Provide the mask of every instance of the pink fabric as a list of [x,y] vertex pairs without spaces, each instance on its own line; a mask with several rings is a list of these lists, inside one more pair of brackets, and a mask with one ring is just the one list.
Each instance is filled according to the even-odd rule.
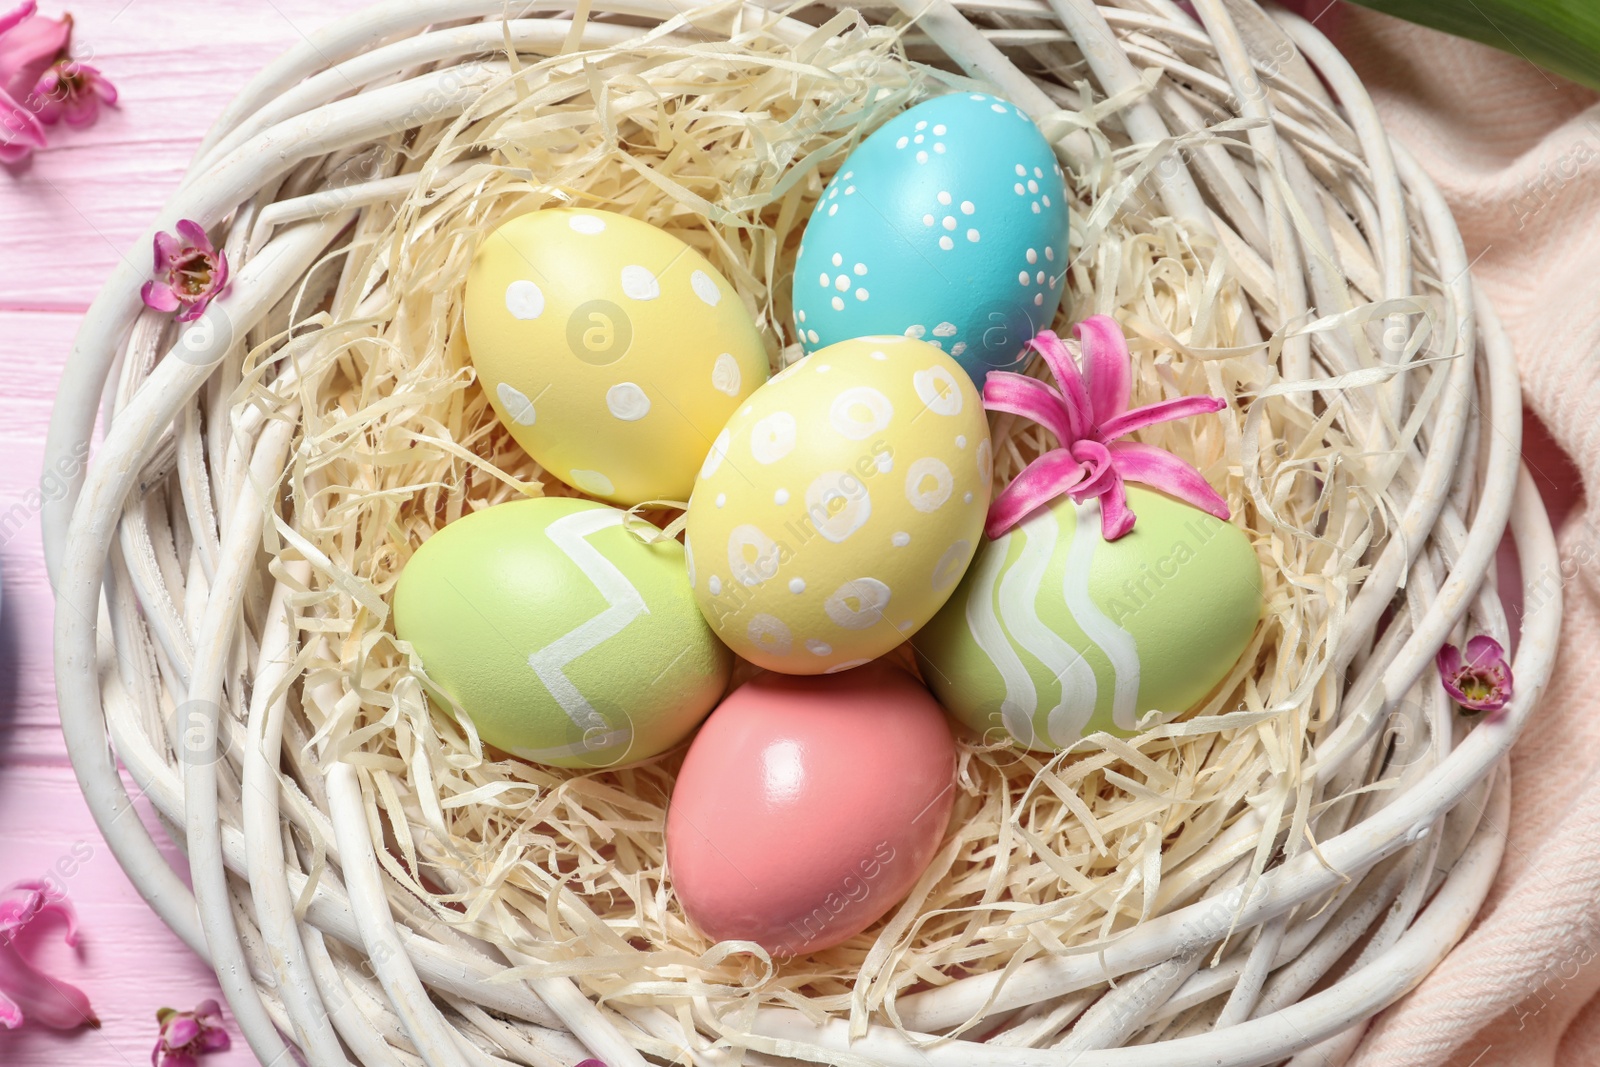
[[1600,637],[1600,519],[1581,496],[1600,474],[1600,113],[1595,94],[1543,73],[1520,58],[1348,6],[1310,0],[1302,4],[1348,55],[1366,82],[1391,133],[1409,148],[1449,198],[1481,281],[1509,329],[1523,376],[1525,404],[1535,418],[1524,449],[1526,461],[1558,516],[1565,614],[1557,672],[1524,739],[1514,752],[1511,827],[1503,868],[1475,927],[1434,973],[1371,1026],[1352,1062],[1359,1067],[1590,1067],[1600,1064],[1600,756],[1600,720],[1594,647]]

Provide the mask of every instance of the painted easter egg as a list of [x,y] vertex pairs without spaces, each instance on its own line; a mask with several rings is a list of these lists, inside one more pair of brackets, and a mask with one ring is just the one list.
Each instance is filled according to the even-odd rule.
[[395,634],[410,644],[432,683],[467,713],[484,741],[525,760],[565,767],[603,767],[635,762],[661,753],[685,739],[723,695],[731,669],[731,656],[705,626],[688,587],[681,546],[669,539],[648,545],[623,527],[624,511],[589,501],[547,497],[506,503],[467,515],[436,532],[403,568],[393,599]]
[[753,395],[716,437],[689,502],[686,531],[691,583],[705,619],[735,652],[760,666],[794,675],[843,671],[886,653],[916,632],[953,592],[980,539],[990,493],[991,443],[979,394],[954,360],[925,343],[895,336],[859,338],[819,351],[786,369]]
[[924,102],[891,119],[853,151],[825,190],[805,230],[793,281],[794,328],[809,351],[855,336],[891,333],[920,338],[947,351],[981,384],[988,369],[1019,368],[1026,342],[1051,323],[1062,298],[1068,255],[1068,220],[1062,172],[1048,143],[1033,122],[1015,105],[985,93],[954,93]]
[[829,948],[866,929],[903,898],[924,871],[943,839],[954,798],[955,749],[939,704],[906,671],[879,663],[839,676],[808,679],[764,673],[735,691],[714,711],[692,743],[676,783],[667,815],[666,846],[674,890],[692,924],[712,939],[754,941],[778,957]]
[[472,360],[496,414],[522,447],[550,473],[588,495],[629,506],[650,499],[684,500],[711,440],[739,404],[769,377],[766,351],[750,314],[729,282],[699,253],[669,233],[632,218],[597,210],[547,209],[516,217],[496,229],[479,248],[465,285],[464,320]]
[[1126,497],[1138,521],[1132,532],[1110,543],[1102,538],[1098,501],[1075,504],[1065,496],[982,548],[958,591],[918,636],[916,648],[925,678],[941,703],[968,726],[991,740],[1008,736],[1031,749],[1061,749],[1093,731],[1130,735],[1147,711],[1178,714],[1195,704],[1226,676],[1250,641],[1262,611],[1261,570],[1249,540],[1239,528],[1159,493],[1129,485]]

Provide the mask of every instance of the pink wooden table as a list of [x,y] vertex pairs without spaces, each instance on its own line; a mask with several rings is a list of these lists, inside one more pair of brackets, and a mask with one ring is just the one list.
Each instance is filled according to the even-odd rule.
[[[77,23],[76,50],[104,72],[121,92],[121,105],[89,130],[63,133],[26,168],[0,171],[0,490],[0,570],[4,584],[0,620],[0,886],[53,873],[79,911],[82,939],[76,956],[64,947],[44,958],[47,965],[88,992],[104,1027],[63,1035],[32,1027],[0,1034],[0,1066],[13,1067],[147,1067],[155,1034],[154,1012],[163,1005],[184,1009],[219,993],[211,973],[148,911],[109,853],[78,791],[59,732],[51,662],[52,599],[41,554],[38,495],[45,429],[67,351],[85,309],[118,256],[129,256],[140,269],[149,268],[149,250],[131,246],[176,185],[199,139],[222,108],[257,69],[330,19],[362,5],[354,0],[40,0],[42,13],[57,17],[65,1]],[[237,1067],[256,1062],[235,1033],[235,1050],[206,1060],[206,1067]]]

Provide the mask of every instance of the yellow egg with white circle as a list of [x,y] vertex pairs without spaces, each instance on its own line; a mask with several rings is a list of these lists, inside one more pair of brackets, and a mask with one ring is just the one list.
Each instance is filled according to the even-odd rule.
[[550,473],[590,496],[626,506],[653,499],[684,500],[714,436],[742,401],[768,379],[768,360],[761,336],[738,293],[707,259],[675,236],[635,219],[604,211],[560,208],[537,211],[511,219],[485,238],[470,269],[464,296],[465,328],[473,365],[497,415],[521,446]]
[[913,635],[950,597],[979,545],[990,496],[992,453],[986,417],[977,389],[956,361],[932,345],[900,336],[874,336],[840,342],[795,363],[754,393],[718,434],[697,480],[685,520],[691,584],[702,613],[720,638],[745,660],[791,675],[844,671],[887,653]]

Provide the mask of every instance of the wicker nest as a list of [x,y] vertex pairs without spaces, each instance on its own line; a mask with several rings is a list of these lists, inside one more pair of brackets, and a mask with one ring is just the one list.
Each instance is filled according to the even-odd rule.
[[[745,1063],[1185,1065],[1343,1062],[1371,1016],[1415,984],[1461,936],[1488,890],[1506,837],[1507,752],[1550,673],[1560,598],[1531,593],[1518,640],[1516,700],[1481,722],[1456,711],[1431,664],[1440,644],[1479,631],[1511,644],[1492,564],[1508,522],[1529,576],[1554,565],[1545,512],[1519,467],[1520,399],[1514,363],[1438,191],[1382,130],[1353,72],[1306,21],[1239,0],[1171,0],[932,2],[848,9],[727,2],[686,10],[655,0],[507,5],[501,0],[395,0],[334,24],[262,74],[222,116],[152,233],[195,218],[224,245],[236,274],[230,292],[187,326],[140,305],[142,241],[87,314],[51,426],[50,463],[70,470],[99,423],[104,436],[80,485],[46,513],[63,726],[86,796],[117,858],[164,920],[215,967],[240,1025],[262,1062],[397,1064]],[[883,922],[837,948],[780,962],[749,943],[710,944],[683,920],[665,863],[662,822],[681,752],[630,769],[568,773],[487,752],[465,720],[437,709],[388,621],[388,593],[410,553],[443,523],[507,498],[565,491],[510,442],[475,383],[460,331],[460,290],[478,238],[510,215],[565,201],[620,210],[679,234],[731,278],[768,338],[773,369],[798,356],[787,294],[802,222],[851,147],[893,114],[932,94],[970,86],[1003,94],[1034,116],[1067,168],[1073,235],[1061,327],[1095,312],[1115,315],[1133,341],[1137,403],[1198,391],[1230,399],[1222,416],[1144,435],[1190,458],[1227,497],[1262,560],[1269,613],[1237,669],[1192,713],[1126,741],[1099,734],[1053,759],[963,740],[956,817],[928,874]],[[186,846],[192,892],[133,817],[118,761]],[[1040,429],[994,420],[998,481],[1050,444]]]

